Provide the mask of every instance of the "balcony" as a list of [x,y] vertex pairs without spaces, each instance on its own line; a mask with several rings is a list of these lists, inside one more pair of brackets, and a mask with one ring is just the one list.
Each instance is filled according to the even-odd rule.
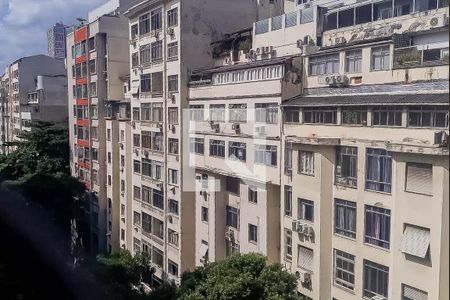
[[449,65],[449,52],[448,48],[436,49],[421,49],[417,46],[410,47],[398,48],[394,50],[394,61],[393,68],[396,69],[431,66],[442,65]]

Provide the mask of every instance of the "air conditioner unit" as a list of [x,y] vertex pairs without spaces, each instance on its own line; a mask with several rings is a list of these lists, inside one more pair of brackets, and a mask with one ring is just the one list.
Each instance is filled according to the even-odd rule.
[[161,182],[159,183],[157,183],[157,187],[160,189],[163,189],[163,183]]
[[176,192],[176,189],[177,188],[173,187],[170,189],[173,194],[177,193]]
[[232,229],[228,229],[225,234],[226,239],[232,242],[234,242],[236,240],[235,231]]
[[139,149],[135,149],[134,152],[136,155],[137,156],[139,156]]
[[149,155],[149,151],[145,150],[143,150],[142,153],[145,157],[148,157]]
[[300,233],[303,235],[308,235],[309,231],[309,225],[307,224],[303,224],[302,229],[302,231]]
[[240,131],[240,124],[239,123],[236,123],[232,124],[232,130],[236,131],[236,132]]
[[335,44],[338,45],[346,43],[346,41],[345,37],[338,37],[336,38],[335,39]]
[[337,75],[333,78],[335,78],[335,82],[339,85],[345,85],[349,83],[349,78],[345,75]]
[[218,133],[220,132],[220,124],[218,123],[210,122],[211,129],[215,132]]
[[437,145],[442,146],[446,146],[448,143],[448,135],[446,131],[436,131],[434,135],[434,144]]
[[124,149],[124,145],[121,141],[119,144],[121,150],[122,149],[123,150]]
[[176,102],[176,98],[175,94],[171,93],[172,94],[169,94],[170,101],[174,104]]
[[174,37],[175,32],[174,28],[168,28],[167,30],[167,34],[172,37],[173,35]]
[[295,232],[299,232],[299,228],[301,225],[301,224],[298,220],[294,220],[293,222],[292,220],[292,231]]
[[171,224],[173,224],[173,217],[172,216],[168,216],[168,222]]
[[303,40],[303,44],[306,45],[310,45],[312,41],[312,39],[310,35],[306,35]]
[[297,41],[297,48],[302,48],[304,44],[304,41],[300,39],[298,40]]
[[336,77],[334,76],[326,76],[324,80],[326,84],[331,85],[337,84],[336,83]]
[[260,127],[256,127],[256,133],[259,135],[264,135],[265,133],[265,127],[263,126],[258,126]]
[[130,124],[133,129],[137,128],[136,127],[136,125],[135,121],[131,121],[131,123]]
[[308,235],[310,238],[314,237],[315,231],[314,233],[314,228],[312,226],[308,226]]

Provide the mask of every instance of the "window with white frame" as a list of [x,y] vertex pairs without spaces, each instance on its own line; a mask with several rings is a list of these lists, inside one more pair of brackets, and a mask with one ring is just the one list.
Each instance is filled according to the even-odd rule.
[[285,260],[291,261],[292,259],[292,231],[288,229],[285,228],[284,231],[284,254]]
[[208,222],[209,220],[209,209],[207,207],[203,207],[202,205],[201,210],[201,221],[204,222]]
[[304,220],[312,222],[314,222],[314,202],[309,200],[299,198],[298,201],[298,216],[300,220]]
[[148,44],[140,47],[139,55],[140,57],[137,63],[140,61],[141,64],[147,64],[151,62],[151,49],[150,44]]
[[238,123],[243,123],[247,122],[247,104],[230,104],[229,107],[229,122]]
[[214,85],[218,85],[234,83],[239,83],[255,81],[268,80],[274,80],[282,78],[284,69],[283,65],[273,65],[275,66],[270,66],[250,69],[246,70],[233,71],[222,73],[217,73],[212,75],[212,81]]
[[359,49],[358,50],[346,51],[345,54],[345,71],[348,73],[361,73],[362,71],[362,51],[363,50]]
[[335,179],[335,183],[339,185],[343,185],[351,187],[356,187],[357,185],[358,150],[357,147],[352,147],[340,146],[336,148],[336,160]]
[[174,27],[178,25],[178,8],[173,8],[167,12],[168,23],[168,27]]
[[214,122],[225,122],[225,104],[211,104],[209,107],[209,113],[210,117],[209,121]]
[[258,202],[258,188],[256,187],[250,187],[249,185],[248,190],[248,201],[255,204]]
[[309,175],[314,175],[314,152],[300,150],[298,153],[298,171],[300,174]]
[[236,228],[234,229],[238,229],[239,227],[239,210],[236,208],[230,206],[226,206],[226,226]]
[[284,186],[284,215],[292,217],[292,209],[293,211],[292,204],[292,187],[290,186]]
[[424,291],[405,284],[402,284],[402,300],[428,300],[428,293]]
[[158,41],[151,43],[151,61],[154,62],[158,62],[162,60],[163,54],[162,41]]
[[337,124],[337,108],[335,107],[308,107],[303,109],[303,122],[306,124]]
[[402,238],[401,243],[400,251],[406,255],[421,259],[422,260],[413,260],[416,262],[429,262],[430,258],[430,241],[431,243],[430,229],[409,224],[404,224],[404,229]]
[[190,138],[190,153],[194,153],[196,154],[203,155],[204,153],[204,138]]
[[169,213],[176,215],[180,214],[179,213],[179,205],[178,201],[177,201],[173,199],[169,199],[168,202],[168,207]]
[[137,239],[138,238],[133,238],[133,250],[135,253],[139,253],[141,250],[141,240]]
[[309,75],[312,76],[331,74],[338,74],[339,72],[339,54],[330,54],[332,55],[327,55],[314,57],[310,57],[309,60]]
[[168,229],[168,243],[174,246],[178,247],[179,243],[179,234],[173,230],[172,229]]
[[168,59],[170,60],[174,60],[178,59],[178,42],[172,42],[174,43],[169,43],[167,47],[168,49]]
[[389,267],[384,266],[380,264],[367,260],[363,260],[363,296],[370,299],[375,296],[380,296],[385,298],[383,299],[387,299],[388,295],[389,277]]
[[189,108],[190,120],[193,121],[204,121],[204,105],[190,105]]
[[372,126],[402,126],[402,114],[403,108],[400,106],[378,106],[372,108]]
[[273,145],[262,145],[256,144],[254,145],[255,151],[255,163],[258,164],[262,164],[268,166],[277,166],[277,146]]
[[355,256],[340,250],[334,249],[334,283],[339,286],[343,287],[350,290],[354,290],[355,282]]
[[390,47],[388,46],[383,46],[381,47],[376,47],[371,49],[371,70],[374,71],[389,70],[390,66]]
[[150,32],[150,18],[149,14],[145,14],[139,17],[139,34],[142,35],[146,34],[146,33]]
[[168,91],[171,92],[178,92],[179,87],[178,86],[178,75],[170,75],[172,76],[168,76]]
[[162,9],[161,8],[151,11],[150,15],[151,23],[151,29],[152,31],[156,30],[160,30],[162,27]]
[[354,202],[339,199],[335,199],[334,216],[334,233],[355,239],[356,237],[356,215],[357,217],[356,203]]
[[178,154],[179,152],[179,141],[178,139],[170,138],[168,140],[169,153],[172,154]]
[[367,124],[367,109],[366,107],[358,106],[347,106],[341,108],[342,121],[341,121],[343,125],[361,125],[366,126]]
[[382,149],[367,148],[366,159],[366,189],[369,190],[391,193],[392,175],[392,157],[386,150]]
[[248,224],[248,238],[249,242],[257,243],[258,241],[258,228],[257,226],[252,224]]
[[217,140],[210,140],[209,149],[209,154],[210,156],[219,157],[225,157],[225,141]]
[[245,143],[235,142],[229,142],[229,147],[228,156],[230,159],[243,161],[244,163],[246,160],[246,145]]
[[176,107],[169,107],[168,110],[168,120],[169,124],[178,124],[178,108]]
[[140,226],[141,222],[141,214],[135,211],[134,210],[133,217],[133,224],[137,226]]
[[141,198],[141,188],[137,186],[133,186],[133,199],[136,200],[140,200]]
[[269,31],[269,19],[263,19],[265,20],[261,20],[255,23],[255,33],[256,35],[266,33]]
[[174,276],[178,276],[178,264],[177,264],[169,259],[168,262],[168,273]]
[[314,269],[313,264],[314,254],[313,250],[302,246],[298,246],[298,258],[297,262],[299,267],[304,270],[308,271],[313,272]]
[[142,74],[140,80],[140,91],[144,93],[147,92],[151,92],[151,74]]
[[369,244],[388,249],[390,248],[390,241],[391,219],[391,213],[389,209],[385,209],[373,206],[365,205],[365,236],[364,241]]
[[178,183],[178,171],[173,169],[168,169],[169,179],[169,184],[177,185]]
[[428,195],[433,195],[432,177],[433,179],[432,168],[432,164],[416,163],[408,162],[406,165],[406,184],[405,191],[416,193]]
[[278,104],[276,103],[259,103],[255,104],[255,121],[259,123],[276,124],[278,123]]
[[141,170],[141,162],[138,160],[134,160],[133,163],[133,172],[139,174],[140,174]]
[[151,188],[148,187],[143,185],[141,190],[142,192],[142,201],[146,203],[151,204],[152,202],[152,192]]

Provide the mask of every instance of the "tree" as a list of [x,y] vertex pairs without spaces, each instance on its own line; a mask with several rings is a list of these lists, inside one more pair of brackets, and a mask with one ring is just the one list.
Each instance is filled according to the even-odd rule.
[[165,298],[161,297],[159,289],[154,292],[150,295],[151,299],[179,300],[218,300],[225,299],[260,300],[264,299],[271,300],[300,300],[296,293],[297,285],[297,277],[284,270],[280,264],[267,265],[267,258],[259,254],[252,253],[244,255],[235,255],[219,262],[209,264],[204,267],[199,267],[191,272],[183,273],[181,284],[174,295],[167,292],[170,287],[163,286],[165,292],[170,298]]

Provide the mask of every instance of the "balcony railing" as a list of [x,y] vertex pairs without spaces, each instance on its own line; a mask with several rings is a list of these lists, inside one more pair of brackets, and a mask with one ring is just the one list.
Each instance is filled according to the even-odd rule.
[[422,50],[415,46],[410,47],[398,48],[394,50],[394,68],[405,68],[427,66],[442,65],[449,64],[449,55],[448,48],[444,49],[430,49]]

